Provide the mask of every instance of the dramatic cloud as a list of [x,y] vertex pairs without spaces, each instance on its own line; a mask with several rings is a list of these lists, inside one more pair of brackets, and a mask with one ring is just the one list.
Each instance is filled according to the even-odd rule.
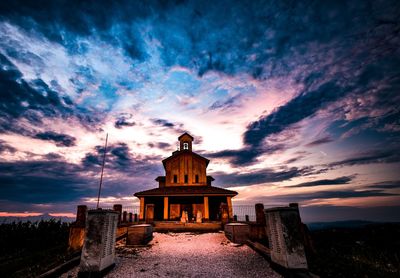
[[342,177],[337,178],[333,179],[329,179],[317,180],[311,182],[307,182],[295,185],[290,186],[292,187],[311,187],[323,185],[338,185],[347,184],[353,180],[354,178],[353,176],[347,177],[349,176],[344,176]]
[[[91,202],[96,193],[104,148],[105,133],[109,133],[103,195],[105,200],[133,202],[133,192],[156,187],[155,177],[164,174],[161,161],[175,150],[178,136],[186,131],[194,136],[193,150],[210,159],[208,173],[216,178],[215,184],[224,187],[235,187],[239,191],[238,202],[245,202],[272,197],[285,202],[295,199],[313,206],[318,202],[338,207],[383,206],[398,199],[400,132],[400,48],[399,31],[400,5],[398,1],[293,1],[289,2],[241,1],[236,2],[172,1],[139,2],[127,1],[34,1],[18,0],[2,2],[0,8],[0,202],[4,210],[37,210],[46,206],[57,212],[74,212],[77,201]],[[329,185],[337,191],[308,192],[318,185]]]
[[386,152],[382,151],[370,150],[372,151],[362,153],[355,155],[351,158],[335,162],[329,164],[330,167],[345,166],[349,166],[366,164],[381,163],[393,163],[400,162],[400,156],[395,150]]
[[64,146],[68,147],[73,146],[76,144],[76,138],[73,137],[66,134],[61,134],[54,132],[49,131],[47,132],[42,132],[35,135],[35,139],[36,138],[43,140],[47,140],[55,142],[56,145],[59,146]]
[[272,170],[268,169],[256,171],[252,171],[251,173],[242,173],[238,172],[234,173],[227,173],[219,172],[213,173],[213,177],[216,179],[216,183],[223,186],[228,187],[236,186],[241,185],[251,185],[271,182],[277,182],[289,180],[295,177],[301,176],[308,175],[314,172],[314,170],[309,168],[304,168],[300,169],[295,167],[278,170]]

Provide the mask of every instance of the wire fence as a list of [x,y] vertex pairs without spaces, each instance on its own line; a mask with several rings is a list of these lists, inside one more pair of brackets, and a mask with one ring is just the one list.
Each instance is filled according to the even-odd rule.
[[[236,205],[234,203],[232,207],[233,211],[233,215],[237,217],[237,221],[256,221],[256,217],[255,204],[252,205],[248,204],[244,204]],[[122,212],[126,211],[128,214],[130,213],[139,215],[140,211],[140,207],[141,206],[138,205],[134,206],[123,206],[122,208]],[[282,204],[264,204],[264,208],[283,206]],[[114,208],[111,206],[100,206],[105,210],[111,210]],[[89,207],[89,209],[95,209],[95,207]]]

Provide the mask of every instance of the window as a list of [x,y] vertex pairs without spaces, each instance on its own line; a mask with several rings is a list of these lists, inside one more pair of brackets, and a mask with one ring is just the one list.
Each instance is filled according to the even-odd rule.
[[188,175],[185,175],[184,177],[185,183],[188,183]]
[[187,143],[183,143],[183,148],[184,150],[188,150],[189,148],[189,144]]
[[197,175],[195,175],[195,183],[199,183],[199,176]]
[[174,183],[177,183],[177,175],[174,175]]

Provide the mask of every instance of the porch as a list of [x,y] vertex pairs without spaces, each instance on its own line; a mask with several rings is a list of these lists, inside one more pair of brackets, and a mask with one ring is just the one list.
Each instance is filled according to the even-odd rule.
[[221,230],[222,228],[222,223],[219,221],[215,221],[200,223],[184,223],[176,221],[157,221],[153,222],[154,231],[157,232],[201,232],[199,233],[206,232],[216,232]]
[[204,196],[194,195],[169,196],[146,196],[140,197],[140,203],[139,220],[148,222],[159,221],[165,221],[173,223],[180,220],[183,211],[187,211],[189,222],[195,222],[196,216],[199,210],[201,213],[203,222],[220,221],[222,216],[221,213],[221,207],[225,207],[229,219],[233,219],[232,202],[230,196]]

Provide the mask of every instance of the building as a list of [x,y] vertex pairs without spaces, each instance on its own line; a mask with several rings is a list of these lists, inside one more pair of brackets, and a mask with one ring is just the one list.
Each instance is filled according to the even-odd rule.
[[190,220],[196,217],[198,210],[200,210],[204,220],[217,221],[221,219],[221,208],[227,207],[228,217],[233,218],[232,204],[231,198],[237,195],[237,192],[212,186],[213,177],[207,175],[206,169],[209,163],[208,159],[192,151],[192,143],[194,138],[186,132],[178,138],[180,147],[179,150],[173,152],[171,156],[162,161],[165,171],[165,176],[160,176],[155,179],[159,184],[158,188],[148,190],[135,193],[134,195],[140,199],[140,212],[139,219],[151,221],[172,220],[180,220],[183,211],[186,211]]

